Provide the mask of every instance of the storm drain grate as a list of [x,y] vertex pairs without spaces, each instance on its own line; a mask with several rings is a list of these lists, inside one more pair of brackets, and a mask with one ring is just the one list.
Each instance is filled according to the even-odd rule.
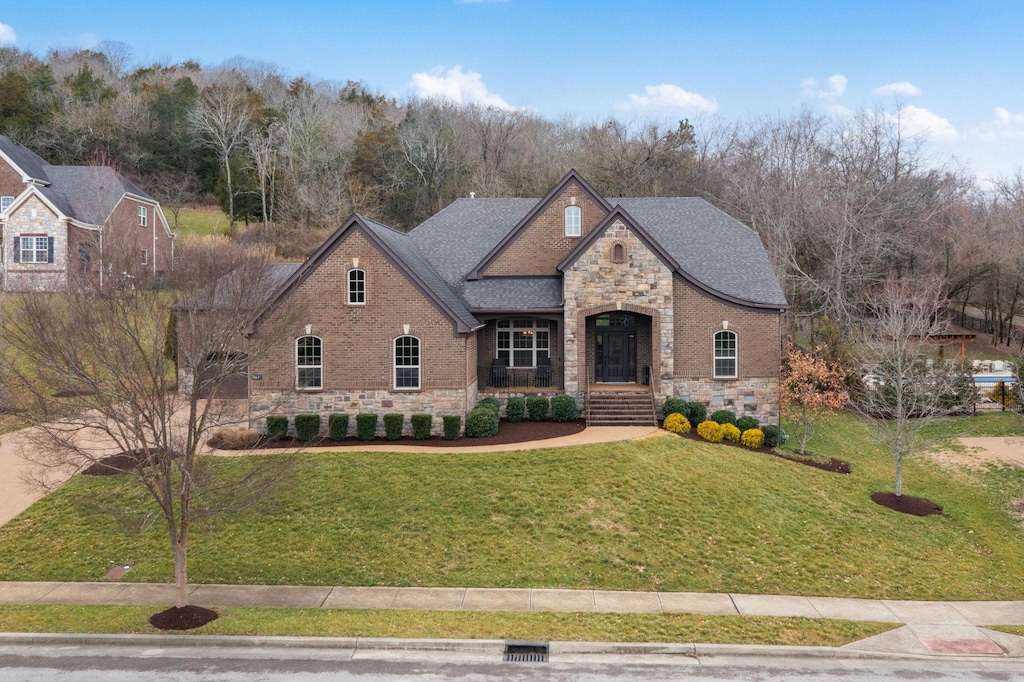
[[505,662],[548,662],[549,650],[549,646],[547,643],[535,642],[506,642],[503,660]]

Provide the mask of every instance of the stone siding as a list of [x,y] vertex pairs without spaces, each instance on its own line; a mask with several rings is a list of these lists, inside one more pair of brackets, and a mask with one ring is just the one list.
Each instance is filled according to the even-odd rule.
[[[51,209],[36,196],[31,196],[22,203],[7,219],[3,235],[6,272],[5,288],[10,291],[60,290],[66,286],[66,268],[68,248],[67,231],[66,226]],[[53,263],[28,263],[14,262],[13,246],[15,237],[30,236],[44,236],[53,238]]]
[[[761,424],[770,424],[777,425],[779,421],[778,398],[779,378],[756,378],[719,381],[708,379],[677,379],[674,383],[675,396],[691,401],[705,403],[709,415],[717,409],[729,409],[738,416],[751,416],[757,418]],[[658,407],[659,415],[664,400],[660,400]]]

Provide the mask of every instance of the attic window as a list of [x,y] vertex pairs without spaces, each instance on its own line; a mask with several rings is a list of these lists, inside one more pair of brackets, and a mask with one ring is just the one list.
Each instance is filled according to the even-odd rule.
[[581,236],[581,207],[572,205],[565,208],[565,236],[570,237],[577,237]]
[[611,262],[619,264],[625,263],[625,258],[624,247],[622,243],[617,243],[613,245]]

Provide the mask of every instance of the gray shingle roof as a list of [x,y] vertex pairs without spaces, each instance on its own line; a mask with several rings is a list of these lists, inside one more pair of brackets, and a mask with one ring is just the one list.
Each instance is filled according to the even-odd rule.
[[69,216],[81,221],[98,225],[104,223],[124,194],[128,192],[150,199],[149,195],[109,167],[99,166],[47,166],[47,171],[52,183],[48,189],[60,192],[66,197],[72,211]]
[[0,135],[0,148],[28,177],[44,182],[50,182],[47,172],[48,165],[41,157],[19,143],[6,136]]
[[462,298],[471,310],[523,310],[561,308],[563,304],[562,295],[562,277],[497,277],[465,282],[462,289]]

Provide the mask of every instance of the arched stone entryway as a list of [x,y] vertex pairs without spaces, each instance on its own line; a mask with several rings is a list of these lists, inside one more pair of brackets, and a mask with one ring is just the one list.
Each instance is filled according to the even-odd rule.
[[[566,351],[566,362],[574,364],[578,378],[578,392],[585,392],[588,383],[652,383],[657,391],[658,382],[664,372],[671,372],[671,366],[665,368],[666,355],[663,348],[660,310],[626,303],[614,303],[588,308],[577,312],[574,326],[573,353]],[[666,360],[671,363],[670,349]]]

